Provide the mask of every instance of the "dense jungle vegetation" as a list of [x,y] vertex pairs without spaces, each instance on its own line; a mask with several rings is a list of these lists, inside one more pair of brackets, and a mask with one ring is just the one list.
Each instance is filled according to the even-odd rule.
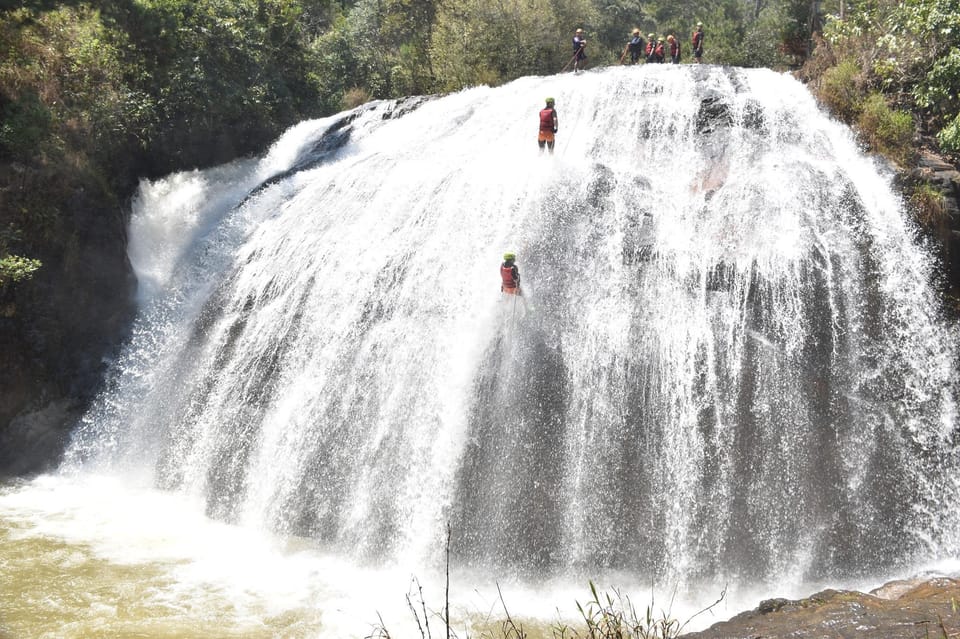
[[448,91],[479,83],[498,84],[523,75],[556,73],[568,61],[570,35],[576,26],[587,29],[592,65],[616,64],[632,27],[646,33],[677,33],[689,57],[689,33],[698,19],[706,24],[706,63],[797,68],[814,53],[804,72],[826,102],[841,118],[860,124],[869,143],[901,163],[910,161],[915,131],[933,136],[948,153],[960,153],[960,8],[957,0],[715,0],[230,0],[88,0],[8,2],[0,14],[0,288],[28,278],[51,248],[68,251],[73,231],[68,220],[79,190],[91,204],[123,202],[138,178],[220,162],[259,150],[294,121],[329,114],[371,99]]

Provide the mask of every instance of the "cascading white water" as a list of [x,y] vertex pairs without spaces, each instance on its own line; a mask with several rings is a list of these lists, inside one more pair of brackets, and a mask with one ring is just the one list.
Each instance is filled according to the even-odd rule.
[[[142,312],[111,384],[78,429],[63,469],[64,475],[105,474],[187,495],[216,520],[303,538],[356,563],[436,566],[442,561],[448,522],[454,566],[537,578],[625,572],[662,583],[794,583],[850,580],[956,555],[958,543],[956,428],[957,334],[938,314],[930,261],[889,181],[859,149],[847,130],[823,115],[800,83],[772,71],[654,65],[522,80],[429,100],[379,103],[290,130],[266,158],[143,184],[134,210],[129,250],[141,284]],[[556,155],[537,155],[537,112],[548,94],[556,98],[560,122]],[[526,296],[519,301],[500,294],[498,264],[504,250],[516,250]]]

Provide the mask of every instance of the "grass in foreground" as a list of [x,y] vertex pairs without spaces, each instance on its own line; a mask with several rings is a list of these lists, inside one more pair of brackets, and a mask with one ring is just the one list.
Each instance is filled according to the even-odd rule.
[[[471,635],[469,630],[463,630],[463,639],[475,636],[479,639],[617,639],[676,639],[694,618],[710,610],[724,599],[725,592],[712,604],[683,621],[673,618],[668,610],[655,613],[652,601],[640,615],[632,601],[618,590],[600,593],[592,581],[589,583],[590,597],[585,603],[576,602],[581,621],[574,626],[560,621],[554,622],[545,629],[541,627],[530,629],[511,615],[498,587],[503,616],[498,620],[487,620],[475,625],[477,635]],[[434,639],[434,629],[431,625],[431,619],[438,627],[436,637],[449,639],[461,637],[449,622],[449,598],[443,611],[434,611],[427,608],[419,582],[415,580],[415,594],[408,593],[406,599],[422,639]],[[367,639],[394,639],[381,618]]]

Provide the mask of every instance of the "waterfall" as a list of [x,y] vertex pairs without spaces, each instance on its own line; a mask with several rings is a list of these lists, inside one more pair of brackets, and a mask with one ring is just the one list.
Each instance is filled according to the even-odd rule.
[[[450,524],[452,562],[460,567],[536,577],[622,571],[665,583],[850,580],[957,553],[957,334],[938,309],[931,258],[887,172],[860,151],[851,132],[822,113],[806,89],[792,77],[766,70],[650,65],[519,80],[438,97],[378,102],[290,129],[264,157],[144,183],[134,203],[129,250],[140,284],[140,310],[133,335],[103,393],[75,433],[62,472],[110,474],[197,500],[213,520],[311,540],[326,550],[367,566],[403,560],[440,565]],[[547,95],[555,97],[560,121],[555,154],[540,154],[535,143],[537,113]],[[499,291],[498,265],[504,251],[516,251],[525,295],[507,299]]]

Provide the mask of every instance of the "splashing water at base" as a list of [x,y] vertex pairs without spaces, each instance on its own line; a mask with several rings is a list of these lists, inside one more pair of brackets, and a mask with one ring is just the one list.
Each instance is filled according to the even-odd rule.
[[[160,491],[132,490],[112,477],[88,476],[78,482],[49,477],[0,489],[0,563],[3,567],[4,587],[0,593],[0,628],[7,637],[74,639],[85,637],[222,638],[367,637],[381,624],[394,636],[420,636],[406,599],[409,595],[419,611],[421,592],[435,632],[441,632],[445,582],[441,572],[421,566],[361,567],[341,557],[324,554],[310,539],[281,537],[212,521],[198,513],[197,505]],[[454,631],[463,636],[496,631],[508,611],[534,637],[549,637],[558,623],[578,627],[577,602],[585,605],[591,597],[588,582],[557,579],[523,583],[506,574],[495,580],[487,573],[453,569],[451,575],[451,618]],[[635,574],[593,575],[600,593],[620,592],[642,611],[651,604],[655,615],[688,622],[684,629],[694,631],[756,605],[769,592],[728,592],[722,602],[707,613],[695,615],[723,594],[722,586],[682,594],[643,583]],[[776,594],[793,598],[807,591],[787,589]],[[862,589],[880,584],[864,580]]]
[[[12,637],[245,637],[364,637],[381,623],[395,636],[418,636],[406,599],[408,593],[419,608],[420,587],[435,629],[440,627],[445,584],[438,571],[421,566],[363,567],[324,553],[309,539],[281,537],[211,521],[198,512],[197,505],[155,490],[132,490],[112,477],[88,476],[77,482],[48,477],[0,490],[0,563],[3,567],[4,587],[0,596],[0,629]],[[506,577],[497,585],[486,576],[454,570],[452,576],[451,620],[463,632],[493,624],[504,617],[502,605],[531,629],[546,628],[558,620],[575,621],[575,600],[585,601],[588,586],[555,582],[526,585]],[[683,613],[683,602],[678,602],[674,611]]]

